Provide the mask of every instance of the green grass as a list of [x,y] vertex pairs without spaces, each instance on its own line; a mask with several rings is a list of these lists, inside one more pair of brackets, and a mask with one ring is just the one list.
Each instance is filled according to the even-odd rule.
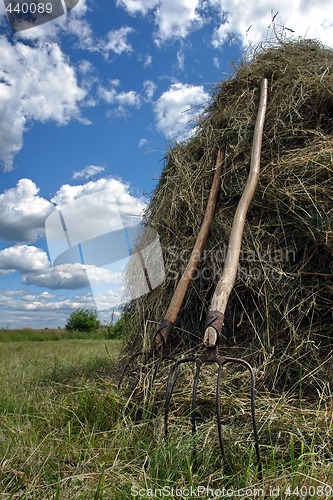
[[177,498],[178,492],[197,487],[234,491],[245,487],[260,496],[261,491],[280,493],[275,498],[327,498],[324,493],[333,486],[332,399],[322,396],[311,402],[286,394],[277,396],[262,393],[256,400],[264,470],[264,483],[259,483],[254,465],[246,377],[237,378],[237,388],[233,388],[234,380],[227,374],[222,400],[223,430],[229,467],[221,465],[213,407],[215,399],[214,390],[209,382],[210,372],[199,387],[198,401],[203,407],[195,443],[197,451],[196,465],[193,460],[194,443],[188,417],[192,379],[191,369],[184,370],[171,407],[169,439],[165,440],[163,434],[163,397],[165,374],[161,374],[154,387],[150,387],[146,377],[135,394],[119,392],[114,379],[114,362],[120,350],[120,341],[87,339],[34,342],[5,342],[0,345],[0,498],[49,499],[111,499],[150,498],[153,490],[157,495],[174,491],[170,498]]
[[63,329],[28,329],[0,329],[0,342],[11,342],[34,341],[48,341],[52,340],[55,341],[67,339],[80,339],[84,340],[89,339],[104,339],[107,335],[107,327],[102,327],[97,330],[90,332],[70,331]]

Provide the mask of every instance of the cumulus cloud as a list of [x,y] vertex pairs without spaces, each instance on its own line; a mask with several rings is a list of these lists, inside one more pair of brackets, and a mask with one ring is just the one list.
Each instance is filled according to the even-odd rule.
[[[17,272],[22,274],[22,282],[26,285],[34,285],[52,290],[63,289],[67,289],[74,290],[86,287],[90,285],[99,285],[104,284],[111,285],[122,284],[122,272],[114,272],[107,268],[101,267],[94,265],[82,265],[81,263],[63,264],[53,267],[51,267],[47,254],[41,249],[34,246],[22,245],[15,246],[6,248],[0,251],[0,272]],[[31,295],[26,295],[24,300],[32,300]]]
[[199,13],[199,9],[201,5],[201,0],[117,0],[117,5],[126,9],[130,14],[134,15],[139,14],[146,15],[150,10],[154,9],[155,18],[155,22],[157,26],[156,42],[159,43],[172,38],[183,38],[187,36],[189,32],[203,23],[203,19]]
[[[45,222],[50,214],[55,210],[54,204],[61,208],[68,204],[76,203],[81,200],[80,209],[82,225],[81,232],[99,230],[100,234],[115,229],[115,224],[119,222],[119,211],[137,216],[145,209],[145,201],[131,193],[130,186],[118,179],[108,177],[78,185],[63,184],[52,198],[52,203],[38,195],[39,189],[31,179],[21,179],[14,188],[8,189],[0,194],[0,239],[10,242],[35,242],[39,236],[45,236]],[[75,178],[83,178],[100,173],[104,170],[104,167],[91,165],[78,172]],[[73,221],[73,225],[78,222]]]
[[151,101],[157,88],[156,84],[153,82],[149,80],[145,80],[143,85],[143,89],[145,96],[146,100],[149,102]]
[[73,174],[72,178],[75,179],[88,179],[105,171],[105,168],[100,166],[90,165],[79,171],[74,171]]
[[2,325],[11,328],[24,328],[28,326],[34,328],[56,328],[59,326],[64,326],[70,314],[75,310],[81,307],[85,307],[90,308],[95,307],[91,293],[76,295],[73,296],[72,292],[67,291],[66,295],[52,294],[46,291],[39,293],[31,294],[22,289],[14,290],[6,290],[0,289],[0,310]]
[[111,111],[109,114],[118,116],[122,117],[126,117],[128,113],[128,108],[139,108],[141,104],[141,100],[140,96],[137,92],[132,90],[125,92],[120,92],[116,89],[120,84],[119,80],[110,81],[110,87],[108,88],[101,85],[98,89],[98,93],[99,97],[107,103],[113,106]]
[[178,140],[182,140],[186,138],[191,128],[195,125],[195,121],[201,109],[206,106],[210,96],[205,90],[203,86],[190,85],[178,82],[171,85],[169,89],[163,93],[155,103],[154,108],[156,119],[158,129],[164,134],[166,138],[171,139],[177,138]]
[[132,52],[132,46],[127,40],[128,35],[134,32],[133,28],[126,26],[124,26],[117,30],[112,30],[107,33],[106,41],[103,44],[103,49],[107,55],[110,51],[118,55],[123,53],[127,53]]
[[122,107],[128,106],[131,107],[140,107],[140,98],[138,94],[133,90],[126,92],[117,92],[114,88],[108,89],[104,87],[99,87],[99,93],[100,97],[105,101],[110,104],[117,104]]
[[[111,272],[107,269],[91,265],[83,265],[79,263],[72,264],[62,264],[48,269],[44,272],[30,273],[24,276],[22,280],[24,284],[31,285],[48,288],[52,290],[63,289],[67,289],[74,290],[86,287],[90,284],[98,284],[102,283],[113,284],[121,282],[121,274]],[[89,281],[88,278],[88,274],[89,272]]]
[[151,9],[155,7],[159,4],[159,0],[116,0],[117,7],[118,6],[120,6],[124,8],[131,14],[139,14],[137,13],[145,14]]
[[0,269],[6,271],[17,271],[23,273],[27,273],[44,271],[48,269],[50,264],[46,253],[42,250],[34,246],[20,245],[10,247],[0,251]]
[[180,71],[184,71],[185,63],[185,55],[183,50],[179,50],[177,53],[177,58],[178,68]]
[[74,47],[91,52],[99,52],[107,56],[112,52],[117,55],[127,52],[131,52],[132,48],[130,44],[127,40],[128,35],[134,31],[131,27],[124,26],[117,30],[111,30],[104,37],[98,38],[95,36],[91,25],[85,17],[87,10],[86,0],[80,0],[78,4],[67,14],[59,17],[49,22],[25,31],[18,32],[16,35],[18,39],[35,42],[36,41],[42,42],[57,41],[60,35],[71,35],[75,39]]
[[138,148],[141,148],[147,145],[148,144],[148,140],[145,138],[141,138],[138,144]]
[[39,294],[26,294],[22,296],[22,300],[27,301],[31,301],[43,299],[46,300],[51,300],[57,296],[46,291],[45,291]]
[[263,0],[253,3],[242,0],[239,3],[234,0],[210,0],[210,3],[221,13],[222,21],[217,29],[215,29],[213,36],[213,46],[217,48],[234,37],[240,41],[242,45],[246,46],[252,43],[256,44],[266,39],[268,35],[273,13],[284,11],[283,4],[285,3],[289,6],[285,12],[285,22],[288,18],[292,7],[293,1],[287,3],[283,0],[269,5]]
[[143,65],[144,69],[146,69],[152,65],[153,57],[151,55],[147,55],[142,59],[141,57],[141,60],[143,60]]
[[333,23],[331,13],[331,2],[327,0],[317,3],[306,0],[297,1],[295,0],[283,0],[267,5],[266,0],[259,0],[255,2],[228,0],[209,0],[209,3],[223,14],[223,21],[216,31],[214,37],[214,45],[218,46],[228,39],[228,33],[236,35],[245,46],[251,43],[256,44],[261,41],[272,35],[272,19],[273,15],[277,14],[274,22],[277,30],[283,34],[283,27],[287,29],[284,34],[290,34],[290,28],[294,31],[293,35],[308,38],[317,38],[327,45],[332,45],[332,29]]
[[213,64],[215,68],[220,69],[220,61],[218,57],[214,57],[213,60]]
[[[324,44],[332,45],[332,31],[331,2],[327,0],[319,2],[312,2],[308,0],[279,0],[268,4],[266,0],[259,0],[253,3],[246,0],[117,0],[117,5],[127,10],[130,15],[149,15],[153,11],[156,28],[156,42],[161,43],[174,38],[184,38],[195,29],[202,27],[207,22],[215,22],[216,18],[221,20],[219,25],[215,30],[213,38],[213,46],[218,47],[233,37],[243,45],[256,44],[265,40],[272,35],[271,23],[273,14],[278,13],[275,19],[275,26],[282,34],[285,27],[293,30],[294,36],[320,39]],[[287,28],[284,34],[290,34]]]
[[28,242],[34,241],[45,233],[44,229],[45,219],[54,209],[53,205],[48,201],[38,195],[39,190],[34,182],[29,179],[20,179],[16,187],[7,190],[0,194],[0,238],[5,241]]
[[[66,300],[50,301],[49,297],[45,296],[44,294],[36,295],[34,299],[28,302],[24,302],[24,296],[21,304],[17,304],[17,307],[27,312],[29,311],[34,312],[44,312],[48,314],[52,311],[56,311],[57,312],[61,311],[69,313],[78,308],[82,307],[82,299],[78,298],[76,301]],[[48,317],[49,316],[45,315],[45,324],[49,325]],[[41,317],[39,316],[39,317],[41,321]]]
[[[142,199],[131,194],[129,186],[120,180],[112,178],[102,178],[96,181],[90,181],[85,184],[76,186],[63,185],[52,199],[64,213],[67,229],[72,245],[112,231],[123,229],[124,224],[130,225],[137,222],[137,218],[143,211],[145,207],[145,203]],[[52,233],[52,225],[50,233]]]
[[[47,255],[43,250],[34,246],[22,245],[18,245],[0,250],[0,271],[13,271],[18,272],[23,275],[22,282],[27,285],[34,285],[51,289],[51,290],[64,289],[69,289],[73,290],[86,287],[90,284],[95,284],[106,283],[110,284],[121,283],[122,278],[121,273],[113,273],[108,269],[92,265],[83,265],[80,263],[58,265],[52,268]],[[24,300],[33,300],[30,296],[26,295]]]
[[5,171],[11,171],[13,164],[13,158],[22,147],[23,143],[23,135],[32,121],[53,121],[61,125],[67,124],[71,119],[80,119],[80,113],[79,106],[85,96],[85,91],[79,87],[73,67],[69,63],[56,43],[39,44],[33,47],[19,42],[13,45],[4,37],[0,37],[0,114],[2,118],[0,124],[0,162],[4,167]]
[[202,19],[198,12],[200,1],[198,0],[165,0],[160,2],[160,4],[156,11],[156,22],[158,26],[157,38],[162,41],[172,38],[183,38],[187,36],[192,29],[199,27],[202,23]]
[[82,59],[78,64],[78,68],[79,72],[85,75],[86,75],[93,72],[94,71],[94,67],[92,63],[89,61],[85,59]]
[[[90,201],[95,204],[99,200],[98,207],[106,210],[108,210],[108,203],[116,197],[119,203],[135,211],[136,214],[145,207],[141,199],[134,196],[130,193],[130,186],[119,179],[111,178],[103,178],[96,181],[90,181],[82,185],[72,186],[67,184],[62,186],[55,194],[51,201],[62,207],[66,204],[71,203],[79,199],[95,193],[99,193],[99,197],[92,197]],[[103,215],[103,212],[99,211],[99,215]],[[90,199],[85,198],[88,204]],[[90,206],[87,213],[93,208]],[[108,217],[108,213],[104,216]],[[95,219],[97,214],[94,214]]]
[[70,289],[79,288],[89,281],[98,308],[105,307],[104,295],[113,295],[108,299],[115,305],[120,304],[122,300],[123,278],[124,269],[129,258],[129,253],[137,233],[138,222],[145,206],[144,202],[131,194],[128,186],[118,179],[103,179],[92,181],[80,186],[62,186],[52,200],[58,205],[59,211],[54,212],[46,221],[46,233],[50,257],[55,267],[47,272],[25,276],[24,283],[47,287],[53,289],[66,287]]

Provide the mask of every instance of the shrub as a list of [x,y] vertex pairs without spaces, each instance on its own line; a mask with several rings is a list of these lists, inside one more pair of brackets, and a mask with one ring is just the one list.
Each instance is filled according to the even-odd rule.
[[123,318],[121,318],[114,324],[110,324],[107,329],[107,331],[105,337],[110,340],[115,339],[120,339],[124,337],[124,334],[125,322]]
[[70,315],[65,326],[66,330],[75,330],[83,332],[90,332],[100,327],[100,322],[98,318],[95,310],[89,309],[79,308]]

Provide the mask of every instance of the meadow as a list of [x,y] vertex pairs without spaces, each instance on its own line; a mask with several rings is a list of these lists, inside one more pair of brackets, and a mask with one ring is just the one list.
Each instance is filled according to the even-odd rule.
[[132,393],[125,383],[122,391],[117,388],[117,361],[121,348],[121,341],[102,338],[66,338],[67,332],[58,331],[59,340],[48,338],[58,332],[45,330],[46,340],[37,341],[42,331],[1,332],[0,339],[0,498],[53,499],[207,498],[221,497],[265,498],[328,498],[333,495],[332,397],[321,395],[308,401],[303,394],[304,382],[297,394],[257,394],[257,411],[265,480],[259,482],[253,459],[253,450],[249,418],[248,379],[238,373],[228,372],[222,398],[222,424],[228,461],[228,467],[221,465],[214,413],[210,407],[215,401],[214,388],[209,386],[210,374],[199,389],[198,400],[202,407],[195,444],[197,452],[195,462],[193,458],[194,444],[188,417],[192,376],[191,368],[185,369],[171,409],[169,438],[165,441],[163,433],[163,406],[165,373],[161,374],[152,388],[148,375],[144,376],[137,390]]

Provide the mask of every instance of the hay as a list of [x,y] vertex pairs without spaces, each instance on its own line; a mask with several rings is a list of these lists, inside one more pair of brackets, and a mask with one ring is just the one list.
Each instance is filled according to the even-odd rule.
[[159,232],[165,260],[166,279],[162,285],[148,295],[127,305],[124,312],[129,332],[127,351],[140,349],[148,343],[165,313],[175,287],[189,257],[204,215],[217,149],[227,145],[227,154],[216,216],[201,266],[187,294],[172,342],[173,347],[198,350],[203,338],[203,322],[216,284],[220,276],[234,214],[247,177],[261,77],[269,79],[269,96],[262,151],[262,170],[258,187],[248,213],[243,239],[241,260],[235,286],[226,311],[224,352],[247,356],[257,367],[258,377],[269,389],[297,385],[301,376],[308,390],[324,390],[332,382],[333,284],[333,190],[333,51],[313,40],[284,43],[258,52],[250,63],[241,65],[232,77],[218,86],[211,105],[202,117],[195,137],[172,148],[167,155],[163,172],[146,214],[146,221]]

